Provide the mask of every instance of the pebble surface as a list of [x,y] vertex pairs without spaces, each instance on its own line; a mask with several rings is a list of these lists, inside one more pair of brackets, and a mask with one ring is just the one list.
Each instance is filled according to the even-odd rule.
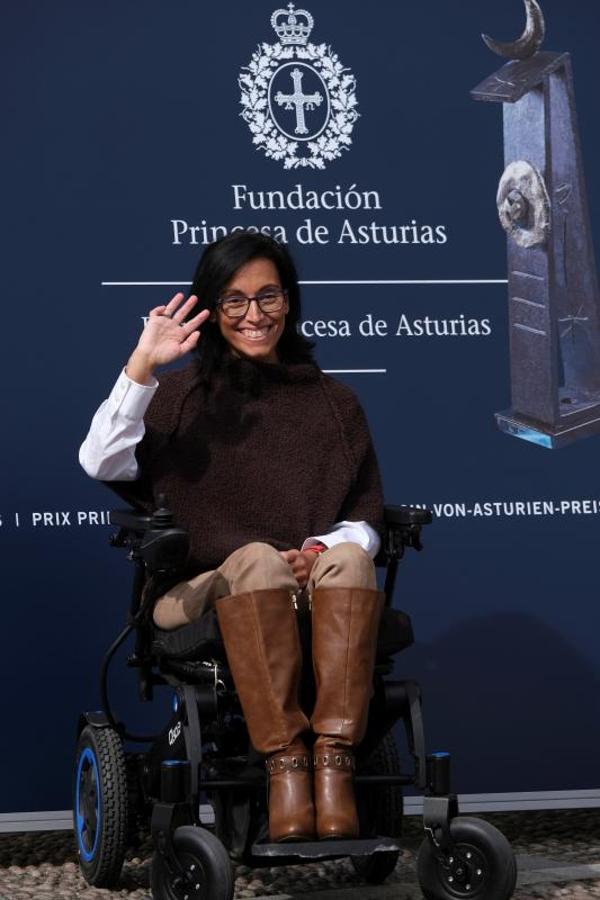
[[[151,845],[147,840],[126,860],[118,890],[90,888],[79,873],[73,836],[68,832],[35,832],[26,834],[0,835],[0,900],[117,900],[148,900]],[[481,815],[503,831],[517,855],[528,854],[552,859],[561,865],[600,863],[600,809]],[[347,859],[299,866],[252,869],[236,866],[235,899],[250,898],[266,895],[310,893],[319,890],[335,890],[342,900],[346,888],[360,887],[361,882]],[[568,898],[572,900],[589,900],[600,897],[600,879],[565,883],[529,885],[520,888],[514,893],[515,900],[533,900],[537,898]],[[395,871],[385,884],[404,884],[415,882],[414,858],[422,836],[420,818],[406,818],[404,850]],[[414,893],[403,895],[422,900],[421,892],[415,884]]]

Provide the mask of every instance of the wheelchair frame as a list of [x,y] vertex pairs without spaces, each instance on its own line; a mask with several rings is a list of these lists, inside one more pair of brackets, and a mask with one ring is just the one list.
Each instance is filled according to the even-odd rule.
[[[151,831],[156,851],[154,866],[162,869],[162,878],[182,889],[181,896],[212,898],[213,894],[192,891],[196,875],[185,868],[176,846],[178,834],[190,836],[189,826],[201,826],[200,805],[201,795],[210,796],[217,811],[212,827],[227,846],[230,855],[249,866],[280,865],[350,856],[354,861],[379,859],[367,880],[382,881],[393,870],[401,846],[395,835],[361,835],[360,839],[269,844],[264,831],[251,834],[252,815],[245,816],[245,826],[225,821],[222,797],[239,797],[249,810],[265,792],[267,778],[251,765],[247,735],[237,704],[237,697],[226,667],[215,658],[194,663],[158,658],[152,648],[152,607],[156,595],[146,588],[149,577],[173,577],[185,562],[189,544],[187,533],[174,526],[172,516],[162,503],[151,517],[123,509],[111,513],[111,522],[120,529],[111,539],[112,546],[125,548],[135,568],[128,622],[103,657],[100,681],[102,711],[81,713],[78,725],[78,738],[88,729],[110,732],[122,741],[152,744],[146,753],[128,755],[129,780],[138,799],[138,810],[152,806]],[[415,681],[383,681],[393,668],[391,656],[375,665],[375,694],[371,704],[366,735],[357,752],[357,796],[371,788],[414,786],[423,793],[423,825],[429,849],[442,881],[452,886],[452,893],[426,893],[431,898],[472,896],[472,885],[486,877],[479,854],[476,869],[457,841],[452,825],[458,814],[458,800],[450,790],[450,757],[446,752],[426,755],[420,688]],[[175,689],[172,719],[158,736],[131,734],[112,712],[107,683],[109,667],[116,653],[133,630],[137,630],[134,650],[127,663],[138,670],[140,700],[152,700],[154,686],[165,685]],[[421,551],[421,528],[433,518],[428,510],[403,506],[385,508],[386,537],[376,564],[387,566],[384,588],[386,608],[390,608],[399,563],[407,547]],[[411,775],[360,772],[361,767],[399,719],[403,722],[414,769]],[[498,895],[502,899],[512,896],[516,872],[512,855],[504,880],[509,891]],[[225,738],[234,756],[211,756],[206,748]],[[85,816],[78,807],[74,811],[81,860],[86,856],[81,821]],[[118,860],[113,869],[98,886],[107,886],[118,877]],[[76,805],[80,803],[81,761],[76,774]],[[179,897],[174,888],[164,898]]]

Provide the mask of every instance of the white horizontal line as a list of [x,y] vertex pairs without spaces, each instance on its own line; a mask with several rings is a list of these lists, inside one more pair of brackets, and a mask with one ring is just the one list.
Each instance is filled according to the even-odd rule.
[[[404,279],[401,280],[300,280],[299,285],[423,285],[508,285],[508,279]],[[115,287],[124,286],[128,287],[137,286],[182,286],[192,284],[186,280],[180,281],[102,281],[100,286]]]
[[545,280],[543,276],[540,276],[533,273],[524,272],[519,270],[513,270],[512,274],[520,277],[529,278],[543,282]]
[[327,374],[340,374],[344,373],[365,374],[386,374],[388,369],[326,369],[322,371]]
[[[462,794],[458,796],[460,810],[469,814],[473,812],[500,812],[520,810],[583,808],[600,808],[600,790],[596,789],[583,790],[526,792],[491,793],[481,794]],[[404,815],[414,815],[422,813],[423,801],[421,796],[406,796],[404,806]]]
[[537,308],[545,309],[545,304],[541,303],[529,300],[530,299],[522,298],[517,296],[513,296],[512,299],[513,301],[533,306]]
[[546,332],[544,330],[538,329],[519,323],[513,323],[513,327],[531,333],[538,334],[542,336],[546,336]]
[[431,279],[405,279],[403,280],[341,280],[319,281],[300,281],[300,285],[436,285],[459,284],[467,285],[508,284],[508,279],[443,279],[439,280]]

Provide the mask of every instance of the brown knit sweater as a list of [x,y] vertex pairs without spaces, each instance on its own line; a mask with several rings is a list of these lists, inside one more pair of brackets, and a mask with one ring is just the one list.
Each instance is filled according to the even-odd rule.
[[340,520],[368,521],[376,530],[381,527],[383,502],[379,472],[365,416],[352,390],[326,376],[314,365],[270,365],[232,359],[208,388],[200,379],[194,365],[163,376],[145,417],[146,433],[136,452],[142,476],[134,482],[111,482],[107,484],[132,503],[149,511],[155,505],[158,495],[164,493],[179,525],[188,529],[192,540],[189,575],[217,567],[234,550],[252,541],[265,542],[280,550],[300,547],[307,536],[326,533]]

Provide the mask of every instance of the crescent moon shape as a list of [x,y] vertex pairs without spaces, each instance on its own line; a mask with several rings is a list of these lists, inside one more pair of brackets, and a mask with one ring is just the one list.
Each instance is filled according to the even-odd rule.
[[482,38],[490,50],[502,57],[522,60],[533,56],[539,49],[545,37],[545,20],[538,0],[524,0],[527,16],[525,29],[522,35],[515,42],[500,42],[493,39],[486,34],[482,34]]

